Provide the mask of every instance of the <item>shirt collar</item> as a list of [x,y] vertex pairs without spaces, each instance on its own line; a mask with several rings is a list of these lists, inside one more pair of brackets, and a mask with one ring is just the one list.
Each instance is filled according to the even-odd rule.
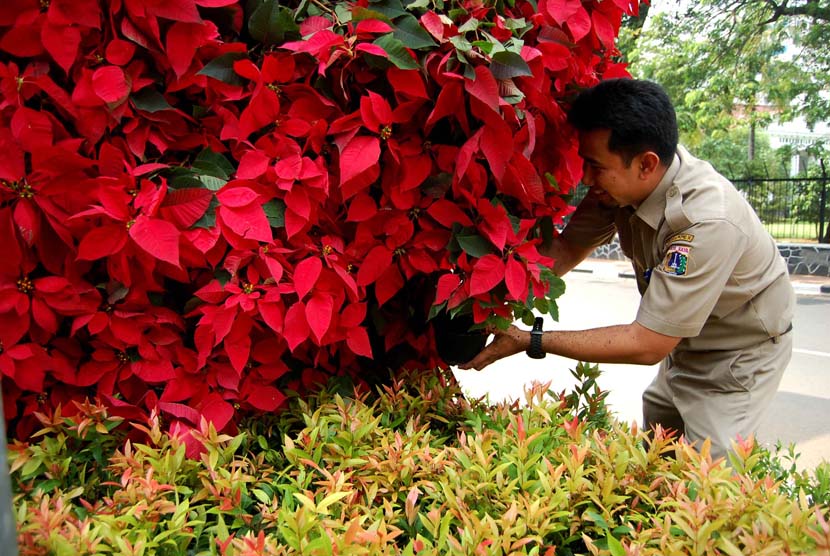
[[645,200],[638,207],[634,214],[651,227],[656,230],[665,213],[666,203],[666,194],[678,173],[681,165],[681,153],[682,147],[678,146],[677,152],[671,164],[658,184]]

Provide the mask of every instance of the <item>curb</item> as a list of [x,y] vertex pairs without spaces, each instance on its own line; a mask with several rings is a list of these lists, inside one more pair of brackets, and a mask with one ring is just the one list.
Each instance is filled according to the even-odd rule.
[[[796,294],[805,295],[830,295],[830,283],[822,284],[793,281],[793,288]],[[615,274],[611,272],[597,272],[595,268],[588,267],[574,267],[571,272],[590,274],[600,274],[606,277],[610,277]],[[635,274],[631,271],[618,271],[614,277],[624,279],[635,279]]]
[[793,287],[796,293],[796,294],[809,295],[826,295],[830,294],[830,284],[814,284],[793,282]]

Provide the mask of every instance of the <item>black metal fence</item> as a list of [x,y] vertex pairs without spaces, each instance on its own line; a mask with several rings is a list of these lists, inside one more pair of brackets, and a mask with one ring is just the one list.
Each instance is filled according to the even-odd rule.
[[[745,178],[731,181],[745,197],[774,238],[783,242],[790,241],[830,243],[830,206],[828,198],[830,194],[830,178],[801,178],[775,179]],[[575,204],[583,198],[588,189],[585,185],[581,185],[574,191],[571,202]]]
[[826,243],[830,240],[830,211],[828,205],[828,178],[756,179],[750,178],[732,180],[737,189],[742,192],[773,237],[779,240],[814,241]]

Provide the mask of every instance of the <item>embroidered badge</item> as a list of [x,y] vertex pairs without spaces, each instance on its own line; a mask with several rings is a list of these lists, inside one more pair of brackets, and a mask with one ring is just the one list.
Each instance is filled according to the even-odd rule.
[[671,245],[669,248],[664,261],[663,268],[665,272],[679,276],[685,275],[687,269],[688,259],[691,249],[690,247],[678,245]]
[[677,242],[681,242],[690,243],[692,242],[695,236],[693,234],[683,233],[679,233],[672,236],[665,242],[668,244],[672,244]]

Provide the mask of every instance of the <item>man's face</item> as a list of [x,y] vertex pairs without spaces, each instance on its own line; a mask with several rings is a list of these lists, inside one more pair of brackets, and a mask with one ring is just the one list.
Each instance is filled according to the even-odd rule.
[[597,198],[602,204],[611,205],[617,204],[621,206],[638,205],[648,194],[641,179],[639,166],[639,157],[635,157],[630,164],[626,164],[621,155],[609,151],[608,144],[611,130],[603,129],[579,132],[579,154],[584,160],[583,168],[584,174],[582,179],[583,183],[591,188],[591,194]]

